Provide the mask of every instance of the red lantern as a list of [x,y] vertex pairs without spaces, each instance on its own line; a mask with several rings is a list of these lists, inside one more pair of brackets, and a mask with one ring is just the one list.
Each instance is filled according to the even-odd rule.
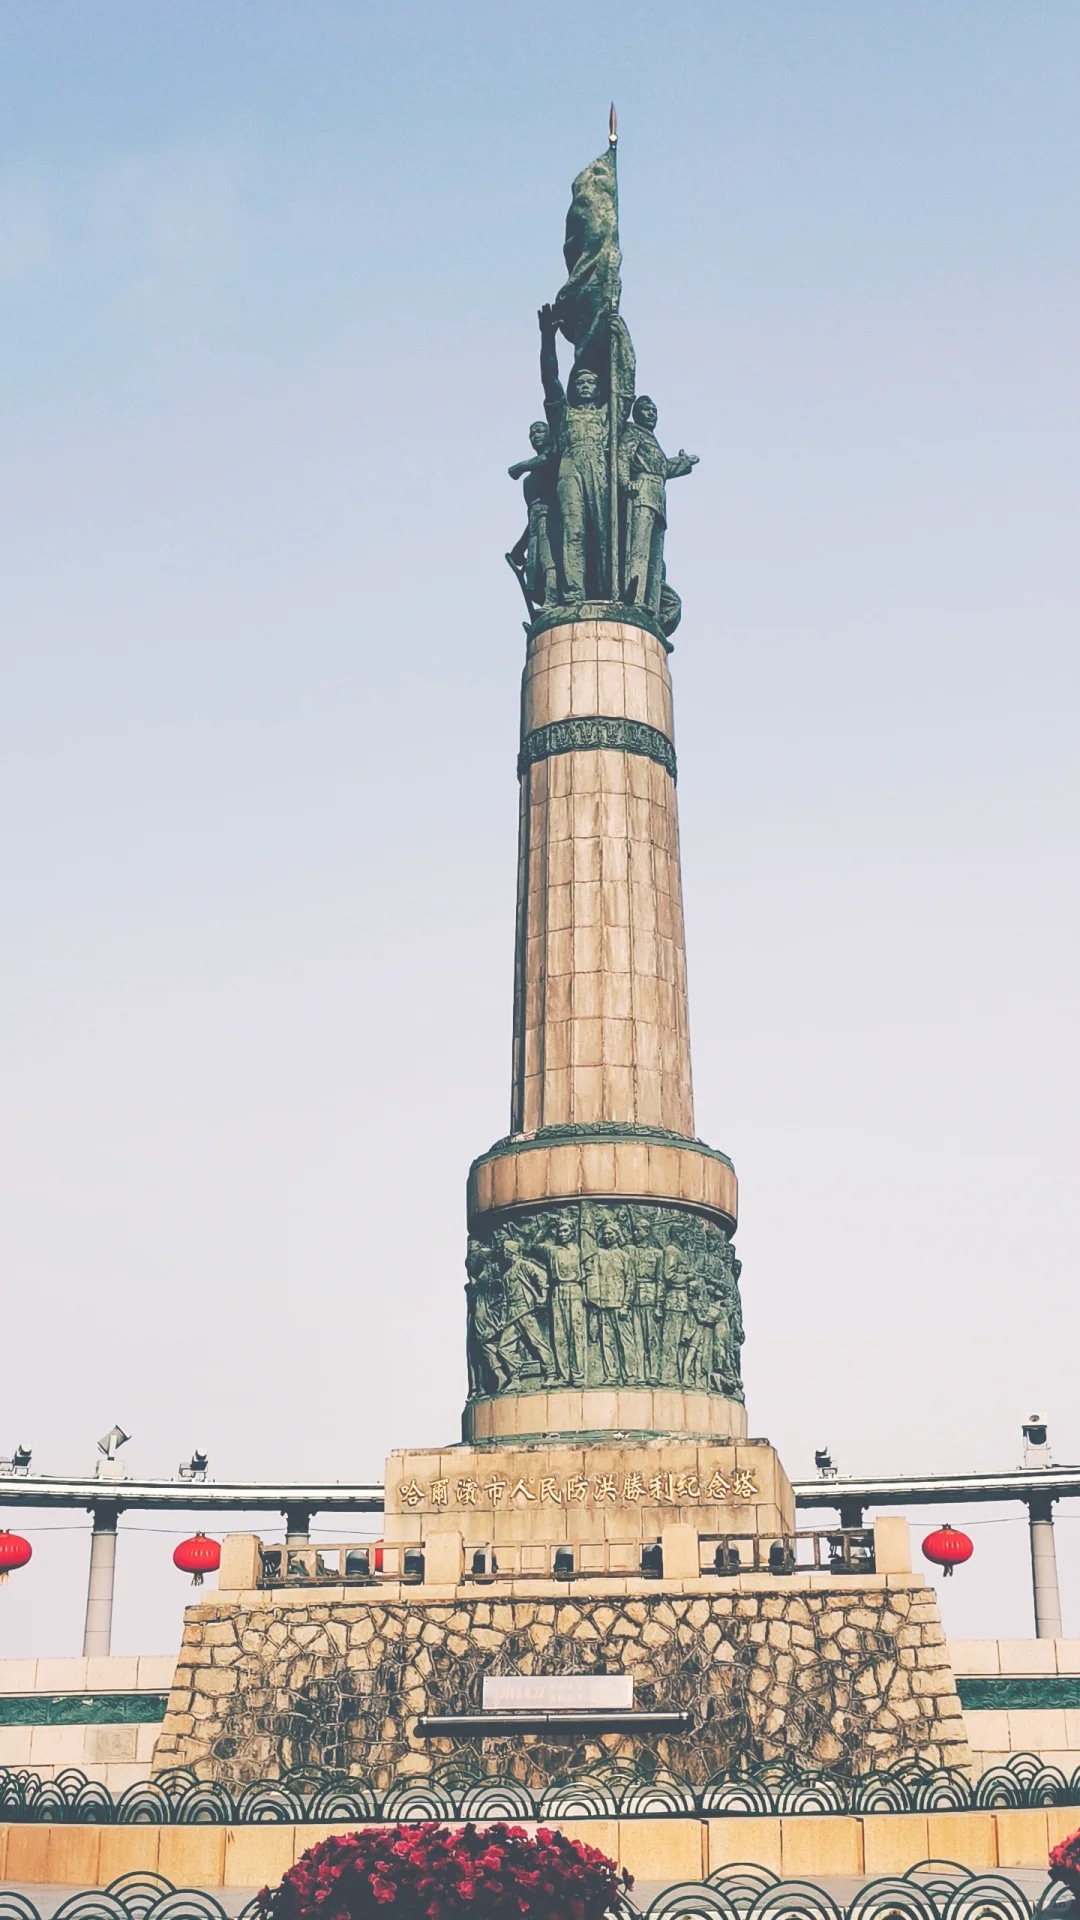
[[950,1577],[955,1566],[970,1560],[974,1550],[974,1544],[969,1536],[945,1523],[926,1537],[922,1544],[923,1555],[932,1563],[943,1568],[945,1577]]
[[3,1529],[0,1533],[0,1583],[6,1580],[9,1573],[26,1565],[32,1557],[32,1548],[27,1539]]
[[174,1549],[173,1562],[178,1569],[192,1574],[192,1585],[202,1585],[205,1572],[217,1571],[221,1561],[221,1547],[219,1542],[200,1532],[182,1542]]

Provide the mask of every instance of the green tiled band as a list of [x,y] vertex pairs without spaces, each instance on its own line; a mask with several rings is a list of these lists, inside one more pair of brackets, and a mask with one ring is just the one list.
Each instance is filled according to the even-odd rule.
[[156,1724],[164,1719],[168,1697],[166,1693],[138,1693],[50,1694],[38,1693],[0,1696],[0,1727],[141,1724]]
[[574,751],[621,750],[649,758],[664,768],[675,781],[677,777],[675,749],[663,732],[647,723],[622,717],[595,716],[555,721],[535,729],[525,736],[518,759],[519,776],[535,763],[556,755]]
[[1080,1675],[1033,1675],[1020,1677],[996,1676],[958,1676],[956,1682],[962,1708],[973,1710],[1070,1709],[1080,1707]]

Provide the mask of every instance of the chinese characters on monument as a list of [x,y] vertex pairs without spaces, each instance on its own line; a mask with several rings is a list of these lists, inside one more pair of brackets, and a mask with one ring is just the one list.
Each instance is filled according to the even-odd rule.
[[440,1477],[423,1484],[412,1478],[398,1485],[398,1497],[403,1507],[412,1511],[424,1505],[436,1511],[512,1506],[585,1506],[663,1504],[680,1506],[700,1502],[711,1504],[744,1504],[756,1498],[760,1489],[750,1471],[714,1472],[709,1479],[695,1471],[650,1472],[641,1470],[588,1474],[523,1476],[512,1479],[496,1472],[488,1479]]

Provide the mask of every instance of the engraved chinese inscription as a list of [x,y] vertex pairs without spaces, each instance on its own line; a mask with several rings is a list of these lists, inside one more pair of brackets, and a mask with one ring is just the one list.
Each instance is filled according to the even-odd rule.
[[654,1471],[644,1462],[641,1469],[565,1476],[539,1474],[514,1478],[504,1473],[493,1473],[485,1477],[447,1477],[421,1482],[413,1477],[398,1484],[397,1495],[402,1508],[411,1511],[424,1507],[436,1512],[466,1509],[476,1510],[585,1507],[589,1508],[650,1506],[741,1505],[757,1499],[760,1487],[751,1471]]

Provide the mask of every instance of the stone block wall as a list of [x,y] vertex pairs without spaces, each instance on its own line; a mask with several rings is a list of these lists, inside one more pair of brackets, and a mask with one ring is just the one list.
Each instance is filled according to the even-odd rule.
[[978,1772],[1006,1762],[1012,1753],[1034,1753],[1069,1778],[1080,1769],[1080,1639],[1031,1639],[1019,1640],[955,1641],[948,1646]]
[[[651,1758],[698,1789],[711,1777],[783,1757],[852,1775],[918,1756],[935,1765],[968,1767],[970,1752],[934,1594],[911,1576],[857,1576],[842,1582],[823,1576],[815,1584],[745,1581],[719,1593],[715,1582],[624,1582],[594,1595],[545,1584],[523,1599],[520,1588],[462,1588],[419,1600],[392,1586],[363,1597],[345,1589],[241,1594],[191,1607],[154,1767],[193,1766],[201,1776],[235,1785],[309,1766],[356,1773],[382,1792],[398,1778],[429,1774],[459,1754],[537,1790],[559,1775],[585,1773],[616,1758]],[[630,1672],[638,1708],[691,1710],[696,1724],[688,1735],[550,1734],[477,1739],[426,1738],[416,1735],[417,1716],[479,1710],[483,1674],[582,1674]]]
[[29,1770],[47,1780],[73,1766],[117,1793],[147,1776],[175,1669],[175,1655],[123,1656],[12,1660],[0,1660],[0,1766]]

